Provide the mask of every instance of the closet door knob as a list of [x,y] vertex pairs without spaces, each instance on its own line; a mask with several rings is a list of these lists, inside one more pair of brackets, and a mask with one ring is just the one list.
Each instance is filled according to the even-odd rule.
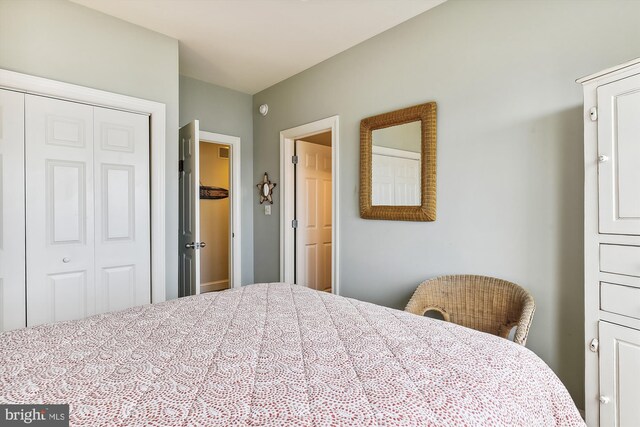
[[599,155],[598,157],[598,161],[601,163],[607,162],[609,160],[608,156],[604,155]]
[[185,248],[190,249],[194,249],[196,248],[196,244],[193,242],[185,244]]
[[608,404],[610,402],[610,398],[606,396],[600,396],[599,400],[601,404]]
[[65,257],[62,259],[63,263],[68,263],[72,260],[70,258],[66,257]]
[[202,248],[206,247],[206,242],[200,242],[199,245],[200,248]]

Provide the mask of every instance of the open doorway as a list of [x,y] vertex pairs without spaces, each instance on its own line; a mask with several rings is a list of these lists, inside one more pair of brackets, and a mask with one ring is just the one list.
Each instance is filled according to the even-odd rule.
[[200,192],[199,196],[200,212],[200,240],[207,245],[201,246],[200,255],[200,293],[224,290],[230,288],[231,235],[230,231],[231,209],[229,194],[231,190],[230,163],[230,146],[200,139]]
[[282,195],[281,222],[281,281],[305,286],[317,290],[339,294],[339,270],[338,259],[339,247],[338,164],[338,115],[281,132],[281,169]]
[[179,291],[180,297],[237,287],[241,286],[240,171],[240,138],[222,134],[200,131],[198,119],[180,128],[179,149]]

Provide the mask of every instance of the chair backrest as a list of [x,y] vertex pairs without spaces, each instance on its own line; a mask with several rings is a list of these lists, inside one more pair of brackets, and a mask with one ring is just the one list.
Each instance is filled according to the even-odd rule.
[[512,328],[516,327],[514,342],[525,345],[530,325],[535,309],[535,303],[532,296],[523,288],[513,283],[496,278],[473,275],[450,275],[430,279],[420,284],[404,310],[419,315],[424,315],[427,311],[434,310],[440,312],[445,320],[474,329],[507,338]]

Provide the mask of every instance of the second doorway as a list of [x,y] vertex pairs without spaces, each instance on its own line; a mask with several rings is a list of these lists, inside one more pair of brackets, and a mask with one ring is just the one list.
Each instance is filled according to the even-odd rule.
[[295,140],[295,217],[297,222],[295,232],[295,283],[317,290],[332,292],[332,240],[333,236],[332,211],[332,138],[331,131],[329,131]]
[[200,240],[207,243],[200,251],[200,293],[223,290],[230,288],[231,255],[231,234],[230,230],[231,208],[229,194],[231,190],[230,163],[230,147],[231,146],[201,139],[200,143],[200,195],[199,199],[200,211]]

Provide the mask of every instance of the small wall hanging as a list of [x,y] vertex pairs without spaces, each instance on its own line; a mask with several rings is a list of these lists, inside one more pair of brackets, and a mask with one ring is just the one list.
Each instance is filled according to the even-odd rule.
[[267,201],[271,204],[273,204],[272,196],[273,190],[277,184],[270,181],[267,172],[264,173],[263,181],[257,184],[259,190],[260,198],[259,202],[261,204]]

